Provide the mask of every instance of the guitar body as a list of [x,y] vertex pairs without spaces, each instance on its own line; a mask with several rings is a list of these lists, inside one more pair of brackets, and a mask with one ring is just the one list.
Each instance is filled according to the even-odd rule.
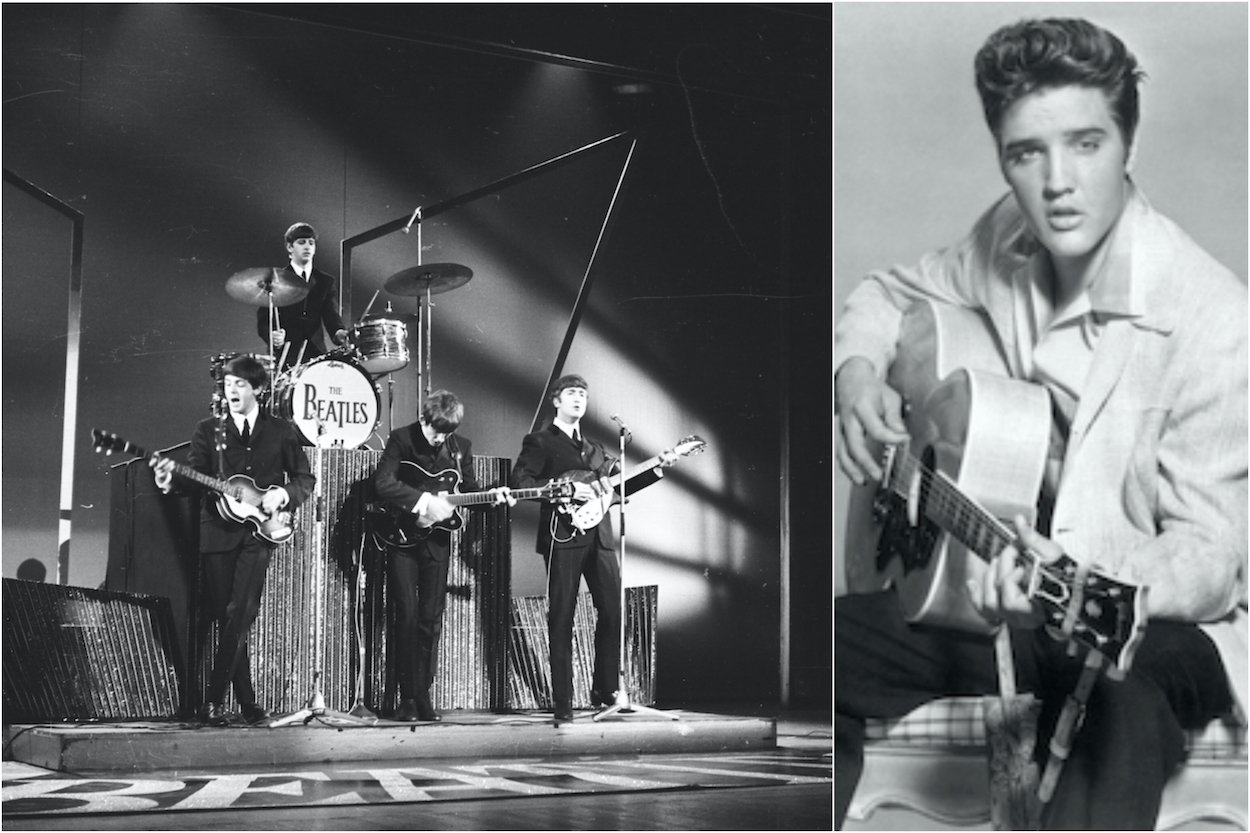
[[562,512],[567,512],[567,519],[576,531],[585,532],[592,529],[600,523],[613,503],[619,500],[614,490],[600,488],[598,484],[600,479],[596,473],[584,470],[577,470],[564,473],[561,478],[574,482],[591,485],[597,496],[580,504],[571,504],[559,507]]
[[293,512],[280,511],[267,515],[262,507],[264,495],[282,487],[272,486],[262,490],[251,477],[237,473],[226,481],[226,488],[218,495],[217,504],[218,511],[224,518],[253,526],[253,534],[272,543],[281,544],[294,534]]
[[[1006,364],[988,322],[980,313],[925,301],[917,303],[905,316],[897,355],[887,382],[904,395],[908,408],[905,416],[911,442],[909,451],[995,517],[1009,524],[1017,513],[1035,524],[1037,499],[1045,470],[1051,429],[1049,396],[1044,387],[1008,378]],[[925,518],[926,493],[919,482],[903,484],[902,495],[873,483],[853,489],[850,500],[845,548],[848,586],[852,593],[895,587],[907,620],[977,632],[989,632],[989,627],[969,602],[966,581],[982,576],[986,564],[975,552]]]
[[[447,519],[428,525],[424,524],[416,514],[388,506],[387,511],[379,516],[374,532],[375,538],[381,543],[395,548],[406,549],[417,546],[436,530],[454,531],[463,525],[463,518],[458,507]],[[444,496],[456,494],[462,477],[455,469],[446,469],[437,473],[430,473],[418,464],[401,460],[396,478],[408,486]]]
[[[572,534],[589,531],[599,524],[611,506],[620,500],[618,490],[622,482],[627,482],[634,477],[661,464],[663,455],[657,455],[642,462],[623,475],[619,473],[610,477],[606,488],[599,484],[600,476],[589,470],[571,470],[562,475],[560,481],[592,485],[596,497],[574,505],[561,506],[560,510],[573,528]],[[700,454],[706,449],[707,442],[697,435],[690,435],[678,441],[668,452],[679,458]]]

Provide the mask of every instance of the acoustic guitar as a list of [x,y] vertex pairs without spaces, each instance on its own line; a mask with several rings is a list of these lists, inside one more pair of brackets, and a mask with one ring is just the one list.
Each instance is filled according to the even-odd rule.
[[894,587],[908,621],[986,633],[991,628],[972,606],[965,583],[981,577],[988,562],[1008,547],[1016,547],[1028,576],[1027,594],[1041,604],[1047,629],[1055,639],[1070,640],[1100,653],[1113,667],[1108,672],[1118,677],[1127,671],[1144,631],[1147,588],[1119,581],[1066,555],[1048,563],[1021,545],[1008,520],[1018,514],[1036,524],[1038,496],[1046,466],[1051,430],[1050,395],[1043,386],[1008,378],[1003,353],[985,316],[975,311],[922,300],[905,313],[896,356],[887,382],[904,395],[909,444],[879,449],[885,473],[881,481],[855,488],[851,494],[845,543],[847,581],[850,592],[869,592]]

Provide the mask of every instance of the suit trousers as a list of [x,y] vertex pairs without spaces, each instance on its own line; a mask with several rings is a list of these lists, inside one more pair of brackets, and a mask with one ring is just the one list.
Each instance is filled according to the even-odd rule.
[[392,630],[396,677],[400,700],[427,696],[433,681],[446,598],[449,567],[449,544],[447,532],[437,532],[411,549],[390,548],[388,552],[388,572],[389,590],[393,603],[394,626]]
[[[1041,822],[1045,829],[1114,830],[1154,828],[1165,783],[1185,756],[1184,730],[1201,728],[1233,707],[1223,664],[1211,640],[1196,625],[1164,621],[1151,621],[1128,673],[1121,682],[1101,676],[1089,697],[1085,719]],[[893,591],[838,597],[835,602],[835,826],[840,829],[863,767],[864,718],[896,718],[939,696],[997,694],[997,677],[992,640],[985,636],[907,624]],[[1033,693],[1042,701],[1037,748],[1039,766],[1045,767],[1050,737],[1066,698],[1074,689],[1083,666],[1083,657],[1069,657],[1066,646],[1040,630],[1011,632],[1019,691]]]
[[555,549],[545,558],[548,576],[548,622],[553,706],[570,708],[573,696],[572,637],[574,616],[581,580],[584,575],[597,615],[592,685],[604,697],[617,690],[619,683],[619,650],[621,615],[621,574],[617,553],[600,545],[597,534],[592,530],[584,535],[585,545],[576,547]]
[[236,549],[224,552],[208,552],[201,554],[210,609],[219,626],[217,650],[214,657],[206,698],[208,702],[221,703],[228,687],[232,682],[236,698],[241,706],[256,704],[257,700],[252,681],[247,641],[251,627],[258,615],[273,547],[248,534]]

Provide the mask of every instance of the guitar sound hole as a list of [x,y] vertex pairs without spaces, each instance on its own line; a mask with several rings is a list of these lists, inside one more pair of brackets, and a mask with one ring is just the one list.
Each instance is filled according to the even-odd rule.
[[897,558],[905,573],[925,569],[933,556],[941,531],[937,526],[926,519],[917,526],[913,526],[908,522],[906,501],[896,496],[892,496],[886,500],[882,517],[883,528],[878,544],[876,556],[878,571],[884,572],[892,560]]

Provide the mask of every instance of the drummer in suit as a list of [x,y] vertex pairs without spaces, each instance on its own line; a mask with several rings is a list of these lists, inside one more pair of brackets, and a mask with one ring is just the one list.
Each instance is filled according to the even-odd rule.
[[[554,718],[557,725],[573,721],[572,628],[578,592],[584,575],[597,615],[591,704],[607,706],[615,702],[619,685],[619,668],[622,578],[611,521],[607,512],[593,528],[579,531],[553,503],[542,503],[536,548],[545,560],[548,582],[548,626]],[[555,419],[544,429],[526,435],[509,481],[513,489],[539,487],[566,474],[576,481],[573,501],[583,503],[612,488],[606,481],[617,461],[607,455],[602,445],[581,435],[580,422],[588,405],[588,383],[579,375],[564,375],[552,385],[548,396],[555,409]],[[662,475],[662,467],[672,465],[677,455],[667,451],[660,465],[626,481],[626,495],[657,481]]]
[[283,367],[293,366],[301,356],[303,361],[325,354],[327,350],[322,333],[323,326],[335,345],[344,345],[348,339],[348,332],[343,321],[339,304],[339,286],[337,278],[313,267],[317,237],[314,227],[302,221],[289,226],[284,237],[290,260],[284,271],[285,277],[308,286],[310,292],[300,301],[277,309],[276,327],[271,330],[268,308],[257,309],[257,330],[261,340],[272,343],[274,355],[281,356],[284,345],[289,345]]

